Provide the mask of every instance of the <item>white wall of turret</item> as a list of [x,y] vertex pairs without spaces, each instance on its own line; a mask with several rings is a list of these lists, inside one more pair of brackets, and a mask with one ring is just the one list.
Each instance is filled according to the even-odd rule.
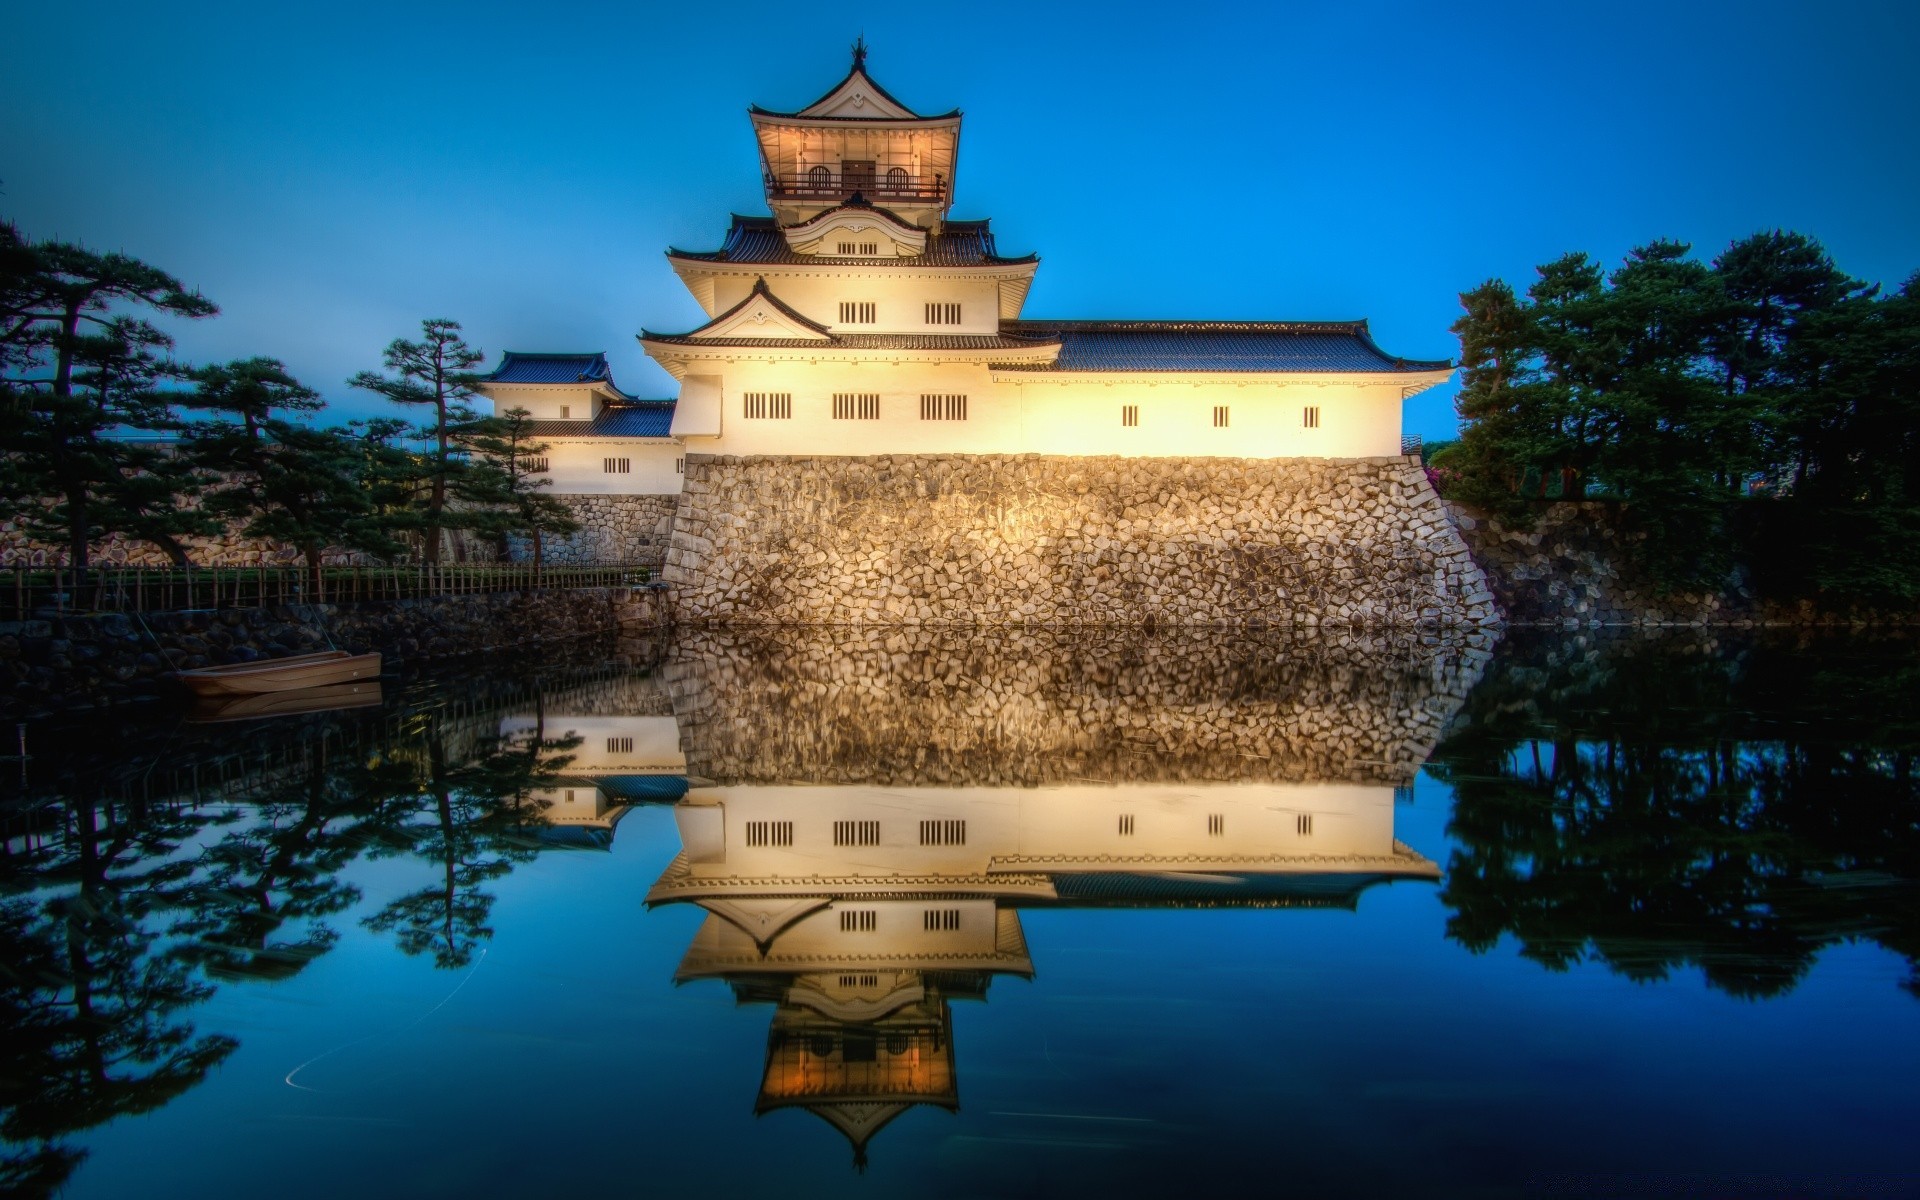
[[709,454],[871,455],[901,453],[1020,453],[1195,457],[1379,458],[1399,454],[1401,389],[1397,383],[1289,382],[1248,377],[1184,381],[1178,376],[1105,375],[1062,380],[1048,373],[996,372],[978,363],[735,361],[719,377],[719,437],[685,436],[686,449]]
[[[779,300],[814,322],[826,325],[836,334],[997,335],[1001,316],[998,279],[957,273],[915,272],[903,267],[889,267],[885,274],[872,270],[851,269],[843,273],[787,277],[768,281]],[[723,274],[714,280],[715,313],[725,312],[746,299],[754,287],[756,276]],[[873,320],[843,321],[841,304],[872,304]],[[940,310],[937,321],[929,319],[928,305],[959,305],[958,322],[947,320],[950,310]]]

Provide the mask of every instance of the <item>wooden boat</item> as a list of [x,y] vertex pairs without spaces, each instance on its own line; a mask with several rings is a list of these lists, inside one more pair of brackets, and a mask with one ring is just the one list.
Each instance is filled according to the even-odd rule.
[[381,656],[378,652],[356,655],[346,651],[332,650],[298,656],[178,671],[177,678],[196,693],[205,696],[246,695],[291,691],[377,678],[381,668]]
[[194,701],[188,719],[195,723],[217,723],[377,706],[383,701],[381,682],[374,679],[363,681],[282,692],[245,695],[201,696]]

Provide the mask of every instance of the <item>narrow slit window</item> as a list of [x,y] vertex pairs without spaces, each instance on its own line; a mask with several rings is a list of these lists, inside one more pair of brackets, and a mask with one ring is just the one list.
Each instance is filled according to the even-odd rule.
[[926,909],[923,914],[923,931],[957,931],[961,926],[961,909]]
[[878,394],[865,394],[837,393],[833,396],[833,420],[879,420],[880,398]]
[[522,459],[522,469],[524,474],[538,474],[546,472],[550,469],[550,461],[548,457],[541,456]]
[[845,820],[833,822],[833,838],[835,846],[876,846],[880,844],[880,822],[876,820]]
[[936,420],[963,421],[967,419],[967,396],[951,394],[923,394],[920,399],[921,403],[921,420]]
[[966,824],[965,820],[945,819],[923,820],[919,822],[919,844],[923,846],[962,845],[966,844]]
[[749,847],[765,847],[769,846],[790,847],[793,843],[793,821],[748,821],[746,825],[746,842]]
[[679,457],[675,459],[675,473],[684,475],[685,471],[686,461],[685,457]]
[[1121,410],[1121,426],[1126,427],[1137,427],[1139,423],[1139,405],[1122,405]]
[[839,985],[843,988],[873,988],[879,986],[879,976],[874,973],[862,973],[860,974],[843,974],[839,976]]
[[606,738],[606,748],[609,753],[632,753],[634,746],[634,739],[630,736],[615,736]]
[[1229,428],[1229,406],[1213,406],[1212,415],[1212,423],[1215,428]]
[[842,910],[839,915],[839,927],[842,932],[874,932],[877,928],[877,910],[862,909],[858,910]]
[[925,305],[925,323],[929,325],[958,325],[962,323],[961,304],[950,302],[930,302]]
[[1312,815],[1308,813],[1297,814],[1296,821],[1296,831],[1299,836],[1310,836],[1313,831]]
[[1213,836],[1220,836],[1224,834],[1224,814],[1209,814],[1208,819],[1208,835]]
[[875,302],[842,301],[839,305],[840,319],[841,324],[874,324],[877,320],[877,306]]
[[790,419],[792,414],[792,401],[790,393],[747,392],[743,396],[743,416],[749,419]]
[[624,457],[610,457],[603,459],[604,473],[631,473],[631,459]]
[[861,242],[857,243],[839,242],[837,246],[837,255],[845,257],[870,257],[878,255],[879,247],[877,242]]
[[560,407],[559,414],[562,419],[570,418],[570,406],[562,405]]
[[1320,408],[1316,406],[1306,406],[1303,410],[1303,427],[1310,429],[1316,429],[1320,427]]
[[1123,814],[1118,817],[1118,832],[1120,836],[1132,836],[1135,831],[1135,818],[1133,814]]

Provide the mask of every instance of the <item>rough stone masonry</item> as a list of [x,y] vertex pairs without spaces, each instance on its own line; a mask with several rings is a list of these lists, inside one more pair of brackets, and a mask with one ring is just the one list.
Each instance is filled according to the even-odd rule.
[[958,455],[819,457],[690,455],[663,574],[673,586],[673,619],[685,623],[1284,625],[1363,627],[1487,627],[1501,622],[1486,581],[1414,457],[1335,460]]

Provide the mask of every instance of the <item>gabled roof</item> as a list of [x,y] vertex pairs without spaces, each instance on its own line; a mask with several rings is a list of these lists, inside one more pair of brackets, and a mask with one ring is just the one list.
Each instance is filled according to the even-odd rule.
[[483,382],[531,384],[567,384],[602,383],[614,387],[610,367],[604,353],[552,353],[504,352],[501,362],[491,373],[480,377]]
[[669,436],[676,401],[670,400],[629,400],[604,404],[591,420],[563,419],[536,419],[528,422],[530,436],[538,438],[567,437],[633,437],[664,438]]
[[[790,248],[780,227],[773,218],[736,215],[720,250],[704,252],[668,249],[668,258],[690,261],[778,265],[969,266],[1019,265],[1038,262],[1038,256],[999,257],[989,220],[946,222],[938,232],[928,231],[925,251],[909,258],[830,257],[798,254]],[[875,209],[898,221],[902,219],[882,207]]]
[[[812,320],[774,296],[763,277],[757,279],[752,289],[740,302],[701,326],[683,335],[665,335],[642,329],[640,336],[643,341],[678,342],[696,344],[734,344],[743,340],[751,342],[777,341],[782,343],[805,344],[823,343],[832,340],[828,327]],[[756,323],[764,327],[769,321],[786,332],[784,336],[776,336],[771,329],[764,337],[721,336],[716,332],[730,325],[740,325],[739,319],[751,308],[755,310]]]
[[[862,40],[854,45],[851,69],[846,76],[813,102],[794,112],[782,112],[755,105],[750,107],[750,113],[763,116],[817,120],[947,120],[961,115],[957,109],[935,116],[922,116],[884,90],[865,70],[866,48]],[[848,113],[844,111],[850,96],[877,101],[873,115],[862,115],[857,111]]]
[[1366,321],[1334,322],[1134,321],[1068,321],[1024,320],[1002,322],[1002,333],[1059,340],[1063,349],[1055,362],[1043,365],[1009,364],[1006,369],[1105,372],[1117,371],[1259,373],[1365,373],[1445,371],[1453,366],[1449,360],[1413,360],[1388,355],[1372,340]]

